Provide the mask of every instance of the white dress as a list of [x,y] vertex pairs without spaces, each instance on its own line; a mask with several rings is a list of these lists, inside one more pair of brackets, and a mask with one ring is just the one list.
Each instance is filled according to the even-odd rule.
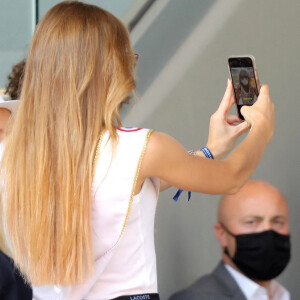
[[108,133],[105,133],[102,140],[92,188],[93,195],[92,218],[94,249],[94,264],[95,270],[93,276],[80,285],[67,287],[47,286],[33,288],[34,300],[54,300],[58,299],[79,300],[83,299],[90,300],[94,299],[101,300],[112,299],[124,295],[128,295],[148,293],[157,293],[157,283],[156,260],[154,244],[154,218],[159,192],[159,186],[160,182],[158,178],[146,178],[140,193],[134,196],[136,181],[141,163],[151,131],[147,129],[131,128],[133,129],[120,128],[118,132],[119,140],[115,154],[112,159],[111,143],[108,139]]

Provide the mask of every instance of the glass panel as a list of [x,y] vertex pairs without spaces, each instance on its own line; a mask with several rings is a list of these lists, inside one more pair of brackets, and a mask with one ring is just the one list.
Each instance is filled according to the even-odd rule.
[[1,0],[0,19],[0,64],[1,68],[0,75],[0,89],[3,89],[7,83],[7,76],[11,71],[11,67],[26,57],[34,26],[35,14],[35,0]]
[[[85,2],[87,3],[99,6],[109,11],[119,18],[121,18],[132,4],[138,1],[134,0],[90,0]],[[53,6],[62,1],[58,0],[50,0],[44,1],[46,0],[42,1],[39,1],[39,16],[40,18]]]

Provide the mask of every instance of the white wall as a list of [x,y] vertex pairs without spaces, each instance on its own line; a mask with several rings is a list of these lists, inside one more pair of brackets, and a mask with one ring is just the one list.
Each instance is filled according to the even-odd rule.
[[[253,177],[269,181],[282,190],[289,203],[293,255],[290,264],[279,280],[291,291],[292,299],[296,299],[299,293],[300,245],[300,227],[298,223],[300,212],[300,167],[299,156],[300,136],[299,129],[300,91],[299,60],[300,46],[299,34],[300,22],[300,4],[298,0],[211,1],[214,3],[207,8],[208,1],[184,1],[185,8],[180,6],[180,1],[171,0],[155,23],[135,45],[140,55],[138,74],[138,87],[141,98],[132,115],[128,110],[125,117],[126,125],[140,125],[168,133],[177,139],[188,149],[196,149],[206,144],[210,115],[215,111],[224,92],[228,75],[226,60],[229,55],[249,53],[255,55],[261,82],[270,85],[271,96],[276,108],[276,124],[274,137],[267,149],[260,164]],[[218,197],[194,193],[189,203],[183,198],[176,204],[172,199],[175,189],[161,194],[156,223],[156,240],[159,288],[163,299],[167,299],[170,294],[190,284],[200,276],[212,270],[220,258],[220,250],[213,233]],[[181,32],[185,29],[179,29],[186,24],[190,28],[186,38],[188,46],[181,39]],[[195,10],[199,17],[193,28],[191,19],[195,17]],[[157,63],[163,68],[161,73],[157,72]],[[137,112],[140,117],[136,124],[133,115],[137,116]],[[201,4],[206,12],[202,17]],[[226,9],[232,5],[231,15]],[[179,37],[171,32],[172,26]],[[193,34],[194,46],[189,39]],[[206,19],[209,14],[213,20]]]

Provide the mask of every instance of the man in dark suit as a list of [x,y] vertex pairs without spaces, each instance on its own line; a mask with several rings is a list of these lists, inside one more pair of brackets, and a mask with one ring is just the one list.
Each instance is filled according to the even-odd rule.
[[12,260],[1,251],[0,252],[0,300],[32,300],[32,291],[29,285],[26,284],[23,279],[19,273],[15,268]]
[[215,226],[215,234],[222,249],[222,260],[213,272],[202,277],[193,284],[185,289],[174,294],[169,300],[259,300],[263,299],[276,300],[290,300],[289,292],[274,279],[284,270],[290,259],[289,221],[288,207],[285,199],[279,190],[266,182],[253,180],[248,182],[237,194],[223,196],[219,204],[218,217],[218,222]]

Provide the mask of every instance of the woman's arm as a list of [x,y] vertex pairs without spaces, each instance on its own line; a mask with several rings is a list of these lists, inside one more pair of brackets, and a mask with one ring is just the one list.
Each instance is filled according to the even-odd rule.
[[[274,118],[274,106],[270,100],[268,86],[262,86],[258,100],[252,107],[243,107],[241,111],[247,122],[251,125],[251,129],[246,138],[224,161],[212,160],[188,154],[184,148],[176,141],[172,138],[162,133],[154,132],[150,137],[149,141],[141,167],[139,180],[142,184],[146,177],[158,177],[169,184],[185,190],[212,194],[233,193],[237,191],[252,174],[257,166],[266,147],[273,134]],[[244,122],[236,126],[231,125],[211,127],[211,131],[207,145],[216,157],[222,157],[231,149],[238,135],[247,130],[247,124]],[[212,117],[214,124],[222,123],[228,117],[225,117],[230,107],[232,88],[230,83],[218,110]],[[226,137],[223,147],[220,147],[220,141],[225,136],[231,136],[231,138]]]
[[[235,124],[243,122],[235,115],[228,115],[229,110],[235,102],[235,99],[232,90],[231,82],[232,81],[228,80],[228,85],[223,98],[216,112],[211,116],[210,120],[210,124],[208,140],[206,145],[211,151],[215,159],[222,159],[232,148],[236,140],[242,133],[247,131],[250,127],[247,122],[244,122],[238,126]],[[162,191],[172,186],[172,185],[165,181],[161,179],[160,191]],[[193,154],[205,158],[205,154],[201,151],[197,151]]]
[[[169,183],[161,179],[160,182],[160,192],[165,190],[173,186]],[[195,154],[189,154],[192,155],[197,155],[197,156],[205,158],[205,156],[203,152],[201,151],[196,151]]]

